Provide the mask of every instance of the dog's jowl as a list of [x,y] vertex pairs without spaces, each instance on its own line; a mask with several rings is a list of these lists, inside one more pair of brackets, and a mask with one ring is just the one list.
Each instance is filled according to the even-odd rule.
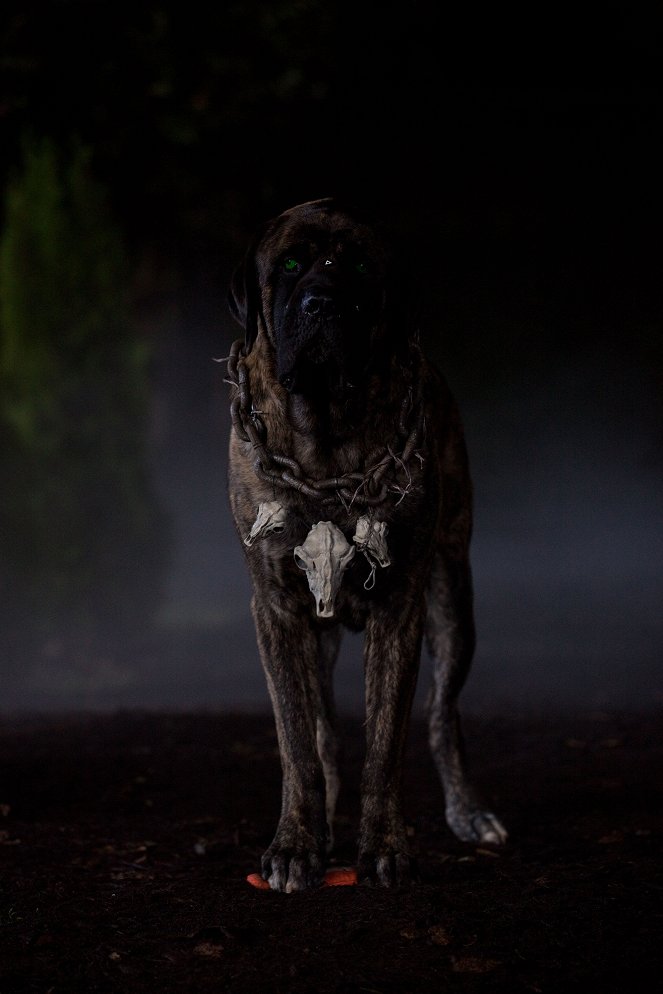
[[361,216],[329,198],[298,205],[263,225],[235,272],[229,294],[231,312],[245,331],[228,360],[228,378],[232,386],[229,498],[253,584],[252,609],[259,650],[274,711],[283,775],[282,807],[276,833],[262,860],[262,875],[275,890],[293,891],[320,886],[333,837],[333,817],[339,786],[332,674],[343,628],[364,632],[366,752],[362,778],[357,867],[358,882],[392,886],[407,883],[412,869],[401,799],[402,760],[423,639],[433,661],[433,680],[428,702],[430,747],[443,785],[447,823],[459,839],[486,844],[502,844],[507,834],[495,815],[481,807],[465,775],[457,700],[472,659],[474,636],[469,548],[472,523],[471,486],[463,434],[456,406],[443,377],[421,352],[388,240]]

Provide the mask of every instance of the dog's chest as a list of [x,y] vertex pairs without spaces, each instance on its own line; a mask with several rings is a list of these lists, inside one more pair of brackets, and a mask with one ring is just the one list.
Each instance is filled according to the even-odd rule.
[[363,507],[346,507],[342,501],[334,500],[324,505],[295,494],[274,494],[275,499],[260,502],[253,525],[244,540],[254,579],[277,595],[286,592],[289,601],[298,602],[301,610],[320,619],[335,619],[354,629],[362,628],[375,600],[384,597],[397,581],[400,573],[410,568],[412,547],[415,537],[412,518],[412,502],[403,507],[393,506],[393,501],[381,508]]

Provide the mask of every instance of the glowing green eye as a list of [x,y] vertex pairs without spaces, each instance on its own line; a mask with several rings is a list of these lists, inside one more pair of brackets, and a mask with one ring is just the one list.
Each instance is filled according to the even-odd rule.
[[291,257],[286,257],[283,262],[283,267],[286,272],[291,273],[296,272],[299,268],[299,262],[295,258]]
[[355,266],[356,270],[359,274],[364,275],[368,273],[368,268],[363,261],[358,261]]

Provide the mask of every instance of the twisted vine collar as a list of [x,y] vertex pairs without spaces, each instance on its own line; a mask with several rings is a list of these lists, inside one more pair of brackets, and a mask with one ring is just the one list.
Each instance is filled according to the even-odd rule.
[[414,457],[423,464],[423,456],[418,448],[422,441],[425,429],[420,377],[416,376],[415,391],[412,387],[408,389],[401,405],[396,438],[390,443],[376,449],[371,453],[363,469],[337,477],[317,480],[305,475],[299,463],[293,458],[271,451],[268,445],[268,433],[260,411],[255,410],[251,396],[244,344],[240,338],[233,343],[227,362],[227,375],[224,381],[237,391],[232,400],[230,410],[233,427],[242,441],[250,442],[256,454],[254,469],[258,477],[278,489],[292,489],[327,506],[339,501],[348,512],[352,506],[375,509],[386,501],[390,495],[398,495],[397,505],[408,495],[412,488],[410,466]]

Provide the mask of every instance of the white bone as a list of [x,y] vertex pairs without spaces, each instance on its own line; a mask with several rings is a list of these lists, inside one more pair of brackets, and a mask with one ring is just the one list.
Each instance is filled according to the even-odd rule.
[[258,538],[271,533],[278,533],[284,530],[287,516],[285,508],[277,501],[260,502],[257,516],[248,536],[244,540],[245,546],[251,546]]
[[355,554],[355,547],[348,543],[342,531],[330,521],[320,521],[312,527],[302,545],[295,547],[294,552],[295,560],[299,568],[306,571],[310,589],[315,599],[317,615],[321,617],[333,617],[335,599],[341,584],[343,573]]
[[375,562],[381,567],[388,567],[391,562],[386,540],[387,522],[372,521],[368,515],[363,515],[358,519],[353,540],[357,546],[366,556],[371,564]]

